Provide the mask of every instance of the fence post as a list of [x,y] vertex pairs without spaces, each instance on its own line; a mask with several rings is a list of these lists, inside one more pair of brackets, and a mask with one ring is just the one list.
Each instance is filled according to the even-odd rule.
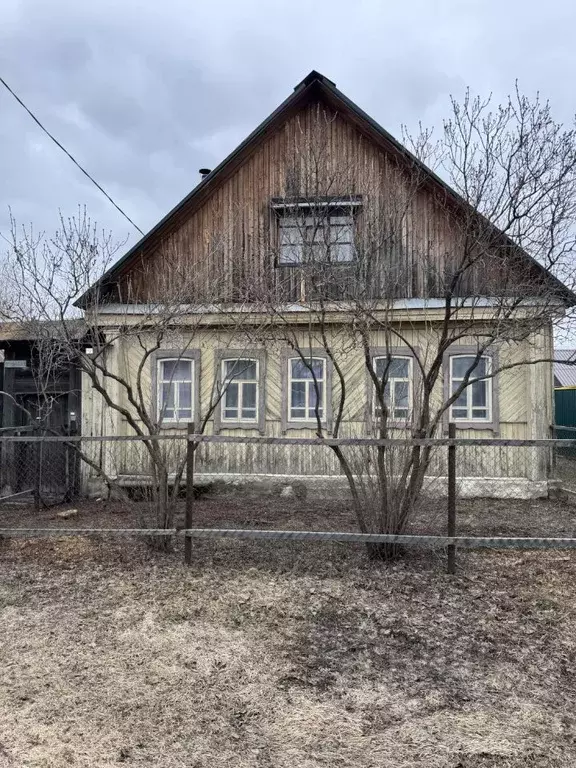
[[[447,510],[448,514],[447,529],[448,538],[456,536],[456,445],[451,443],[448,447],[448,494],[447,501],[448,505]],[[456,571],[456,547],[453,543],[447,546],[447,572],[454,575]],[[456,436],[456,426],[453,422],[448,424],[448,437],[453,441]]]
[[[78,469],[79,459],[79,455],[78,450],[79,444],[75,443],[66,443],[65,446],[66,468],[67,468],[65,496],[64,501],[69,502],[78,497],[78,479],[79,473]],[[79,434],[78,426],[76,420],[71,418],[69,422],[67,430],[68,435],[72,437]]]
[[42,444],[39,438],[41,436],[39,426],[35,424],[31,432],[32,437],[38,438],[37,440],[32,442],[34,461],[34,486],[33,490],[34,508],[36,514],[40,513],[41,501],[41,485],[42,463]]
[[[187,433],[188,437],[187,443],[186,468],[186,495],[185,518],[185,529],[191,529],[193,522],[193,513],[194,491],[193,485],[194,479],[194,456],[196,444],[189,437],[195,433],[195,424],[192,422],[188,424],[188,429]],[[190,565],[192,561],[192,539],[189,535],[185,534],[185,564]]]

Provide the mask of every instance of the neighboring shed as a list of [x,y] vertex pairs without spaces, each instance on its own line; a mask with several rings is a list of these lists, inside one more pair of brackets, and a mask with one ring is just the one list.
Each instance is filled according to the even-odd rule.
[[[81,423],[81,381],[80,372],[69,355],[60,352],[57,329],[45,323],[25,324],[10,322],[0,324],[0,434],[4,436],[33,434],[62,434],[77,433]],[[46,500],[70,495],[77,478],[77,452],[73,455],[64,443],[44,443],[40,449],[38,443],[20,442],[0,445],[0,482],[1,496],[5,498],[24,494],[33,490],[39,491]],[[85,325],[79,322],[77,331],[79,340],[85,332]],[[44,471],[38,472],[41,464]]]
[[555,388],[576,388],[576,349],[560,349],[554,351],[554,384]]
[[[554,352],[555,361],[554,366],[555,424],[560,427],[569,427],[576,428],[576,349],[561,349]],[[575,439],[576,433],[571,429],[556,429],[556,437],[563,439]]]

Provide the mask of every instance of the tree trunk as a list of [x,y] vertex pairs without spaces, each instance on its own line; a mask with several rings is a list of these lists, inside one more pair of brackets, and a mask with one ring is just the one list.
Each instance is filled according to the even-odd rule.
[[[395,487],[393,470],[385,466],[384,455],[385,448],[377,447],[377,462],[378,481],[377,486],[379,498],[372,500],[379,512],[373,528],[375,533],[398,535],[404,534],[422,492],[425,477],[431,458],[429,450],[415,446],[405,460],[405,470],[399,473],[401,477]],[[400,544],[390,543],[368,543],[366,546],[369,559],[373,560],[390,561],[396,560],[406,554],[406,547]]]

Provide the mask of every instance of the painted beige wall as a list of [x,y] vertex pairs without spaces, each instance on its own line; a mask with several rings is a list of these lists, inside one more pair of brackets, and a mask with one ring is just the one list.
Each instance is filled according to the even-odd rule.
[[[261,343],[247,342],[244,334],[233,335],[224,329],[204,328],[189,332],[175,332],[163,342],[162,349],[200,349],[200,392],[201,414],[209,407],[215,374],[215,350],[228,349],[266,349],[265,404],[265,433],[270,436],[281,436],[285,385],[285,343],[268,338]],[[552,422],[552,372],[550,363],[517,366],[496,376],[499,398],[500,424],[498,436],[504,438],[542,438],[550,436],[549,429]],[[247,466],[255,473],[318,475],[338,472],[333,453],[324,447],[203,445],[199,455],[199,471],[214,473],[245,472]],[[495,447],[464,449],[460,459],[467,472],[476,476],[522,476],[537,480],[547,476],[549,459],[543,450]],[[347,343],[338,358],[344,373],[348,393],[341,436],[366,435],[367,377],[361,350]],[[128,435],[133,431],[124,417],[106,406],[85,377],[83,397],[83,435]],[[96,459],[99,451],[107,471],[113,474],[140,474],[147,471],[147,459],[141,445],[109,443],[103,447],[96,443],[90,449]],[[499,366],[551,356],[551,333],[540,333],[521,343],[499,345]],[[136,338],[124,338],[114,344],[109,361],[111,368],[136,386],[135,373],[142,356],[142,348]],[[434,351],[435,342],[432,330],[414,325],[403,330],[406,338],[419,349],[423,359],[430,359]],[[142,389],[151,404],[152,395],[151,360],[143,369]],[[463,437],[494,437],[492,430],[462,430],[458,434]],[[120,385],[108,381],[114,395],[126,408],[131,408]],[[258,429],[224,429],[221,434],[258,436]],[[335,330],[330,333],[330,343],[336,348],[342,348],[341,331]],[[313,428],[290,430],[290,436],[314,437]],[[338,405],[339,383],[333,377],[333,406]],[[298,342],[303,346],[310,343],[310,334],[302,329]],[[373,347],[385,346],[385,339],[375,334]],[[437,402],[443,395],[440,383],[435,394]],[[170,427],[170,433],[177,435],[184,431]],[[474,343],[472,339],[462,339],[461,345]],[[144,347],[153,342],[141,336]],[[214,431],[212,419],[205,432]],[[320,346],[317,341],[312,340],[312,346]]]

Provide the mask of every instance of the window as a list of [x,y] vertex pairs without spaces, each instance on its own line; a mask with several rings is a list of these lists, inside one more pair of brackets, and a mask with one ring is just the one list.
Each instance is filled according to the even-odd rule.
[[[492,418],[492,378],[476,381],[465,387],[451,407],[451,420],[456,421],[483,421],[490,422]],[[467,377],[469,381],[491,373],[491,358],[487,356],[481,357],[475,365],[476,355],[452,355],[450,359],[450,396],[456,392]]]
[[353,219],[352,214],[338,213],[331,214],[327,213],[319,216],[293,215],[285,215],[280,218],[280,244],[279,265],[297,265],[307,262],[320,262],[345,263],[354,260]]
[[190,359],[159,359],[158,364],[158,411],[160,420],[174,422],[191,420],[193,413],[193,385],[194,361]]
[[[412,403],[412,357],[391,356],[374,357],[373,363],[375,372],[380,382],[384,382],[384,400],[388,410],[388,415],[391,420],[406,421],[410,418]],[[382,415],[379,400],[376,393],[374,393],[374,416],[380,419]]]
[[245,421],[256,422],[258,418],[258,394],[259,364],[258,360],[246,359],[224,359],[222,363],[222,385],[225,389],[222,398],[222,422],[233,421]]
[[289,400],[288,404],[289,420],[294,421],[316,421],[316,409],[321,420],[325,419],[325,403],[326,381],[325,360],[321,358],[311,358],[305,362],[300,358],[293,358],[288,360],[289,370]]

